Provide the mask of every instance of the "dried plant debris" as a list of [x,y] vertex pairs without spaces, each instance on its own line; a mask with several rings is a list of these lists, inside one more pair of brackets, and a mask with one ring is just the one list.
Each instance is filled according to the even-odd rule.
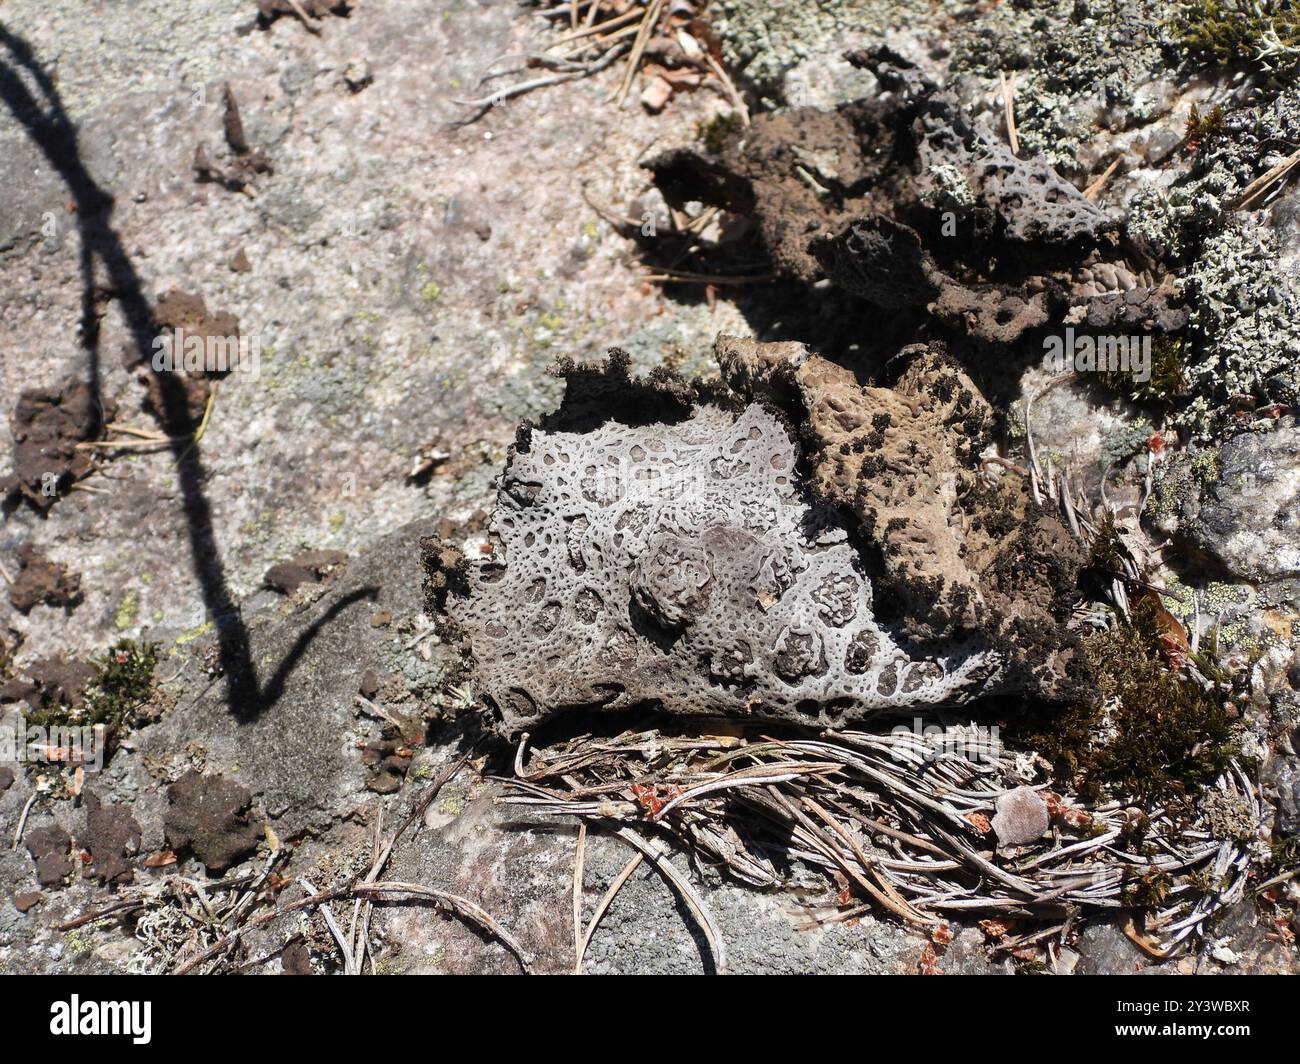
[[[1167,957],[1193,939],[1211,917],[1244,897],[1251,868],[1250,847],[1237,830],[1226,836],[1215,834],[1210,816],[1190,826],[1188,816],[1159,807],[1149,815],[1114,801],[1090,808],[1042,783],[1038,759],[1007,749],[991,730],[926,716],[925,728],[836,732],[813,738],[694,736],[661,729],[606,738],[585,736],[541,750],[526,764],[521,743],[510,802],[535,813],[582,817],[628,830],[665,832],[741,882],[768,889],[799,882],[809,905],[810,924],[850,919],[876,906],[915,926],[934,927],[944,916],[978,914],[1032,921],[1029,927],[999,943],[1002,949],[1060,934],[1090,916],[1113,914],[1122,907],[1150,910],[1146,925],[1162,939],[1150,948]],[[1245,773],[1234,763],[1215,781],[1213,794],[1239,814],[1234,822],[1261,818],[1259,798]],[[810,867],[824,872],[828,886],[821,898],[806,893],[810,881],[795,870]]]
[[223,133],[229,157],[220,164],[213,159],[205,143],[196,145],[193,167],[199,182],[216,182],[231,191],[248,192],[257,175],[273,173],[273,167],[269,156],[263,151],[252,146],[247,139],[238,103],[230,84],[226,83],[223,88],[224,113],[223,120]]
[[46,511],[78,481],[90,475],[95,466],[91,451],[79,448],[78,444],[99,439],[106,422],[112,419],[116,408],[82,380],[72,379],[57,387],[29,389],[21,393],[13,417],[13,472],[0,480],[0,492],[12,499],[22,498],[39,511]]
[[[488,64],[478,81],[479,87],[498,86],[480,97],[452,101],[471,110],[458,124],[468,124],[480,118],[492,108],[516,96],[601,72],[626,56],[619,85],[609,98],[617,106],[623,105],[639,72],[641,79],[640,103],[650,113],[659,113],[676,93],[698,89],[709,77],[717,80],[735,107],[743,113],[745,105],[721,63],[717,44],[705,17],[707,4],[684,0],[648,0],[642,3],[573,3],[568,0],[540,0],[540,15],[557,34],[546,34],[534,51],[504,54]],[[510,75],[515,80],[502,83]]]
[[[838,724],[890,707],[959,703],[992,690],[1031,690],[1048,696],[1072,688],[1076,664],[1062,622],[1072,576],[1067,537],[1049,531],[1051,520],[972,499],[970,512],[961,510],[962,478],[973,471],[987,409],[967,379],[935,353],[920,353],[901,391],[861,389],[827,363],[758,348],[723,352],[739,390],[689,385],[667,375],[633,383],[618,353],[604,367],[567,367],[567,396],[559,412],[537,427],[522,430],[505,470],[484,553],[464,561],[442,544],[425,544],[430,586],[468,642],[474,678],[509,732],[569,710],[648,706],[670,713]],[[813,440],[797,442],[790,418],[807,416],[811,407]],[[803,390],[779,406],[781,374]],[[952,540],[963,521],[972,525],[964,545]],[[1062,557],[1040,568],[1049,546]]]
[[1098,328],[1177,330],[1187,322],[1174,291],[1149,258],[1120,239],[1120,225],[1040,159],[1022,159],[977,131],[960,109],[955,94],[942,89],[900,56],[884,48],[849,56],[853,63],[871,68],[887,93],[828,111],[807,108],[757,117],[750,128],[727,133],[717,154],[679,149],[648,163],[669,202],[701,201],[754,221],[777,272],[811,284],[825,276],[842,289],[893,313],[904,307],[926,311],[961,335],[998,345],[1013,342],[1033,328],[1068,321]]

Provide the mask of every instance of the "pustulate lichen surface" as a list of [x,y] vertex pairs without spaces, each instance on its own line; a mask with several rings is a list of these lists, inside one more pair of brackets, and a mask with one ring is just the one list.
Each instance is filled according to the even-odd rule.
[[556,416],[522,432],[502,474],[485,550],[464,559],[438,545],[425,545],[432,586],[453,629],[463,638],[475,687],[511,733],[568,711],[654,708],[667,713],[839,725],[887,708],[957,704],[993,691],[1028,690],[1053,698],[1069,689],[1073,643],[1062,626],[1074,577],[1067,535],[1050,519],[1024,510],[1000,514],[1010,527],[988,537],[999,508],[973,504],[974,472],[988,425],[988,407],[962,372],[940,352],[917,347],[898,390],[861,387],[850,374],[793,343],[766,345],[723,337],[717,351],[731,386],[628,380],[624,362],[569,370],[568,396]]
[[798,450],[783,419],[761,403],[731,408],[703,403],[678,420],[634,426],[611,420],[587,432],[533,431],[507,464],[490,530],[493,553],[469,565],[467,598],[452,600],[452,617],[471,635],[477,678],[509,730],[526,727],[541,715],[568,707],[617,709],[640,703],[683,714],[734,714],[760,710],[763,717],[833,724],[889,705],[958,702],[984,690],[998,672],[996,658],[971,640],[913,651],[896,627],[874,618],[872,584],[847,530],[832,509],[810,503],[798,480]]

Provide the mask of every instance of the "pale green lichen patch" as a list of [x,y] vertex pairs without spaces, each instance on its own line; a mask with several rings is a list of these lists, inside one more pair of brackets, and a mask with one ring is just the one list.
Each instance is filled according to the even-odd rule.
[[1151,496],[1147,500],[1145,514],[1159,524],[1175,518],[1180,510],[1191,500],[1196,498],[1205,485],[1213,482],[1218,474],[1218,449],[1210,447],[1195,452],[1180,454],[1158,466]]
[[126,593],[119,603],[114,613],[114,626],[120,633],[129,630],[136,622],[139,611],[139,597],[135,591],[131,590]]
[[965,176],[955,166],[940,163],[933,166],[928,171],[931,181],[923,190],[921,198],[937,209],[954,211],[960,214],[965,214],[974,209],[976,201],[974,192]]

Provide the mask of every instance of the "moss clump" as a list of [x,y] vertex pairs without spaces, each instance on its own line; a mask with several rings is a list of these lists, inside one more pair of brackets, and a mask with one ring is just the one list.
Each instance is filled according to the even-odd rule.
[[102,656],[93,660],[96,676],[87,687],[79,704],[73,708],[59,704],[46,707],[29,715],[28,723],[41,728],[104,726],[110,738],[140,723],[140,711],[151,698],[154,688],[153,673],[159,659],[159,644],[123,639]]
[[1195,59],[1208,66],[1225,67],[1261,64],[1274,70],[1294,67],[1300,59],[1300,6],[1293,0],[1182,0],[1170,21],[1170,27],[1177,41]]
[[1203,115],[1193,103],[1185,128],[1185,148],[1192,152],[1198,151],[1203,147],[1212,146],[1217,140],[1225,135],[1224,108],[1219,104]]
[[1116,626],[1083,639],[1086,658],[1097,678],[1100,700],[1096,706],[1074,705],[1054,721],[1051,728],[1033,739],[1061,774],[1088,800],[1102,800],[1106,795],[1155,803],[1189,799],[1225,769],[1232,754],[1233,720],[1223,707],[1221,694],[1186,679],[1170,667],[1170,636],[1157,604],[1148,598],[1134,604],[1131,624]]
[[1157,908],[1166,901],[1174,884],[1172,878],[1169,874],[1154,868],[1136,875],[1126,883],[1122,890],[1121,897],[1125,905],[1132,908]]
[[1269,856],[1265,865],[1261,872],[1261,878],[1265,880],[1294,872],[1300,868],[1300,839],[1294,837],[1288,838],[1274,837],[1270,845]]
[[1150,377],[1144,381],[1136,381],[1131,372],[1119,370],[1105,370],[1099,375],[1102,384],[1111,390],[1135,401],[1158,406],[1169,404],[1178,397],[1187,393],[1188,385],[1185,363],[1184,342],[1180,337],[1158,336],[1152,341]]
[[1122,556],[1123,544],[1115,525],[1113,514],[1107,512],[1101,521],[1089,549],[1087,568],[1111,576],[1118,576],[1124,573]]
[[729,112],[716,115],[708,121],[699,123],[698,135],[707,151],[712,154],[720,154],[725,147],[728,137],[741,127],[741,119],[738,113]]

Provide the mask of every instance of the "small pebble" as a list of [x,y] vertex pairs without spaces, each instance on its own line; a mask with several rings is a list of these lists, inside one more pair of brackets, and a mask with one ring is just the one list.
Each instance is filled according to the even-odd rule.
[[1047,805],[1032,788],[1022,786],[1000,796],[995,803],[996,813],[992,820],[992,826],[1002,846],[1021,846],[1034,842],[1045,834],[1049,827],[1049,815]]

